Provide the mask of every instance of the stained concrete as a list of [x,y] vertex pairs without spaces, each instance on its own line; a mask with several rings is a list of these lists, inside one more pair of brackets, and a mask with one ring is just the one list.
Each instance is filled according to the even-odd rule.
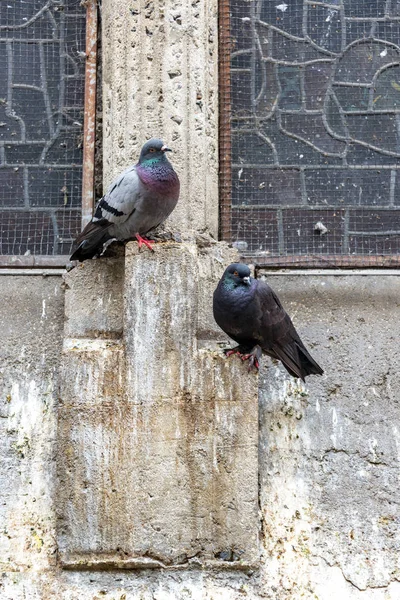
[[181,199],[167,222],[170,227],[183,233],[189,230],[207,230],[217,237],[218,228],[218,0],[170,0],[159,2],[144,0],[107,0],[102,3],[103,43],[103,147],[104,173],[106,186],[123,169],[137,161],[142,143],[152,137],[161,137],[173,149],[170,158],[181,180]]
[[[1,334],[0,355],[0,568],[11,577],[20,571],[43,570],[56,563],[56,549],[53,525],[55,501],[53,495],[55,480],[55,441],[57,433],[55,405],[57,400],[58,370],[64,320],[64,294],[61,287],[62,279],[58,277],[0,276],[0,330]],[[0,598],[4,597],[2,585],[0,578]]]
[[[62,565],[69,568],[111,568],[157,568],[174,565],[221,566],[232,568],[254,568],[259,559],[258,470],[258,425],[257,378],[248,378],[247,368],[241,362],[226,361],[216,342],[220,336],[212,317],[210,296],[226,264],[235,253],[222,243],[199,249],[195,243],[171,243],[158,244],[155,253],[138,252],[136,243],[127,244],[125,258],[90,262],[66,276],[66,335],[62,360],[58,441],[58,546]],[[120,275],[124,284],[123,299],[115,277],[106,277],[110,272]],[[94,306],[87,316],[78,306]],[[197,300],[204,294],[208,301],[199,307]],[[98,290],[98,302],[94,302],[94,290]],[[111,306],[110,319],[103,318]]]
[[296,386],[289,382],[280,368],[265,365],[261,378],[261,422],[264,442],[260,448],[261,492],[264,520],[266,549],[280,560],[274,587],[284,582],[286,598],[300,597],[304,589],[312,589],[318,598],[360,597],[375,598],[400,597],[398,554],[400,516],[397,483],[399,471],[400,415],[399,399],[400,385],[400,358],[397,349],[400,278],[376,276],[321,277],[272,275],[268,278],[294,319],[304,339],[327,373],[321,378],[307,378],[307,386]]
[[[0,323],[2,334],[0,378],[0,499],[0,598],[6,600],[38,599],[93,600],[235,599],[308,600],[397,600],[400,596],[398,562],[399,361],[397,348],[400,281],[398,277],[286,277],[270,274],[269,281],[292,316],[301,335],[327,373],[322,377],[307,378],[307,385],[296,385],[281,367],[264,358],[260,379],[259,466],[260,473],[261,567],[245,572],[190,568],[100,572],[94,571],[69,572],[60,568],[56,543],[56,516],[61,496],[56,490],[55,462],[57,442],[58,366],[62,350],[64,295],[61,277],[0,277]],[[82,538],[90,535],[86,528],[82,530]],[[97,270],[95,261],[88,268]]]
[[[264,360],[259,379],[259,424],[255,426],[253,399],[257,376],[247,374],[237,358],[224,359],[215,340],[224,338],[210,318],[211,294],[217,277],[231,256],[209,240],[218,230],[217,0],[162,0],[102,0],[103,50],[104,175],[106,185],[123,168],[136,160],[143,140],[160,134],[177,151],[172,158],[182,182],[182,196],[166,227],[178,231],[197,256],[197,285],[179,280],[187,298],[169,306],[169,319],[152,382],[159,393],[165,387],[167,399],[152,416],[151,369],[146,370],[146,395],[137,383],[140,319],[164,314],[163,304],[152,298],[152,312],[146,316],[134,270],[155,290],[152,272],[131,255],[128,276],[123,261],[94,261],[77,268],[63,285],[61,278],[0,277],[0,510],[0,600],[188,600],[304,600],[398,600],[400,596],[398,512],[399,406],[398,349],[399,279],[395,277],[269,277],[308,346],[327,372],[322,378],[308,378],[306,386],[295,384],[281,367]],[[151,477],[162,472],[162,454],[153,438],[162,437],[165,423],[184,423],[173,454],[171,442],[165,454],[171,486]],[[248,556],[261,525],[258,542],[259,564],[242,571],[233,569],[232,536],[238,530]],[[224,403],[221,395],[213,400],[216,411],[193,410],[197,376],[202,396],[229,388],[233,401]],[[182,498],[206,527],[182,528],[183,509],[176,520],[179,474],[185,483]],[[254,518],[254,456],[247,462],[258,433],[259,485],[257,524]],[[142,431],[152,434],[134,447],[131,413],[140,406]],[[170,486],[173,510],[160,514],[161,525],[154,519]],[[190,345],[178,345],[176,327],[180,322],[190,330]],[[234,492],[232,509],[225,494],[208,495],[207,478],[217,483],[215,489]],[[173,387],[182,380],[189,387],[190,409]],[[180,363],[173,382],[162,371],[163,355],[167,364]],[[213,463],[213,442],[222,438],[221,469]],[[140,482],[135,482],[129,467],[133,456],[142,467]],[[143,568],[147,548],[157,544],[162,553],[147,557],[153,569]],[[160,279],[160,265],[173,274],[173,264],[155,258],[154,269]],[[191,369],[185,367],[182,351],[194,347]],[[220,550],[219,565],[207,560],[213,549]],[[176,547],[182,548],[187,557],[178,565]],[[132,449],[147,449],[142,464]],[[139,555],[142,568],[123,571],[133,563]],[[160,541],[158,527],[164,528],[171,540]],[[198,318],[194,327],[190,304],[194,302]],[[200,540],[200,560],[190,554]],[[140,507],[140,492],[151,492]],[[140,364],[154,355],[147,348]],[[141,406],[130,400],[142,393]],[[65,285],[65,335],[63,329]],[[139,528],[130,524],[140,518]],[[223,517],[231,513],[236,522]],[[251,484],[247,486],[248,464]]]

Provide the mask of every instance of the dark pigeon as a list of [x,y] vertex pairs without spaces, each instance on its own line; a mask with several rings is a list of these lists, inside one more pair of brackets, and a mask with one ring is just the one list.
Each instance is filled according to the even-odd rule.
[[301,340],[289,316],[282,307],[279,299],[269,285],[263,281],[251,278],[249,266],[239,263],[233,263],[226,269],[214,293],[213,304],[214,318],[223,331],[240,345],[226,352],[227,355],[238,353],[243,360],[249,360],[249,370],[259,368],[259,361],[263,351],[273,358],[280,360],[285,368],[293,377],[300,378],[304,381],[306,376],[313,374],[323,375],[323,370],[310,355]]
[[81,261],[101,255],[107,246],[113,240],[124,241],[136,238],[139,244],[139,248],[144,244],[152,250],[150,241],[142,237],[165,221],[176,206],[179,196],[180,185],[178,177],[166,156],[166,152],[171,150],[159,139],[151,139],[142,148],[138,164],[128,168],[113,181],[105,195],[98,202],[94,216],[75,241],[76,248],[70,259]]

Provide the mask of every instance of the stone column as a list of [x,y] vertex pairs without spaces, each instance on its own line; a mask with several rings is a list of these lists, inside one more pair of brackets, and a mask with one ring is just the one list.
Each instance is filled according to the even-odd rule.
[[59,430],[59,520],[58,539],[61,563],[66,568],[117,568],[185,566],[191,564],[243,568],[254,567],[258,558],[258,405],[257,380],[237,358],[225,359],[218,341],[225,339],[212,318],[212,293],[226,265],[236,259],[236,252],[214,239],[218,230],[217,159],[217,0],[199,2],[103,0],[104,59],[104,169],[106,183],[128,164],[136,161],[141,144],[151,136],[160,136],[176,150],[172,158],[182,182],[181,200],[169,221],[169,228],[181,231],[184,242],[157,243],[155,252],[138,251],[136,242],[127,244],[125,258],[89,261],[67,275],[66,336],[64,349]]
[[181,200],[170,219],[171,226],[185,230],[209,230],[216,238],[218,230],[218,43],[217,0],[102,0],[103,29],[103,70],[104,176],[106,185],[124,168],[137,161],[142,144],[152,137],[161,137],[175,151],[171,158],[181,180]]

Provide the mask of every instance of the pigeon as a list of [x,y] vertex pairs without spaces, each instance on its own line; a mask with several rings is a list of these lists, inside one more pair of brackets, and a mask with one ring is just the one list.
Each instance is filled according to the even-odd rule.
[[251,278],[249,266],[241,263],[232,263],[225,271],[214,293],[213,302],[213,310],[215,320],[221,329],[240,345],[225,351],[225,355],[237,354],[244,360],[249,360],[249,371],[259,369],[259,362],[263,352],[275,359],[280,360],[289,374],[304,381],[306,376],[313,374],[323,375],[323,370],[310,355],[301,340],[289,316],[284,309],[279,299],[269,285],[263,281]]
[[82,261],[99,256],[112,241],[125,241],[136,238],[140,249],[143,244],[153,251],[150,241],[143,236],[166,220],[177,204],[180,187],[179,179],[166,155],[170,149],[159,139],[152,139],[145,143],[141,151],[138,163],[122,172],[111,184],[106,193],[97,204],[94,216],[75,241],[76,248],[70,258],[71,261]]

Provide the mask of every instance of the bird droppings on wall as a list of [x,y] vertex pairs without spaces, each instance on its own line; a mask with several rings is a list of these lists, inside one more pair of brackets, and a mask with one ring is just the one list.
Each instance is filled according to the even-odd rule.
[[[396,580],[397,545],[397,476],[400,442],[397,401],[400,372],[397,355],[392,351],[398,336],[393,326],[399,292],[397,278],[324,277],[324,287],[321,279],[274,277],[272,283],[287,307],[296,305],[295,324],[307,344],[312,338],[327,374],[300,384],[267,359],[260,372],[259,469],[262,558],[259,568],[240,573],[190,570],[169,571],[103,572],[95,571],[61,572],[57,560],[55,511],[60,509],[54,466],[57,438],[58,364],[62,347],[63,301],[60,279],[55,293],[54,279],[3,277],[0,292],[0,324],[2,332],[0,383],[0,481],[1,485],[0,526],[0,597],[5,600],[34,600],[53,597],[68,600],[116,599],[125,596],[126,600],[180,598],[235,600],[242,598],[281,600],[343,600],[398,600],[400,585]],[[71,341],[68,351],[77,355],[88,353],[88,340],[96,330],[104,336],[121,325],[118,279],[125,270],[106,258],[104,275],[98,276],[96,264],[73,271],[76,287],[74,294],[82,293],[75,309],[67,296],[69,320],[65,326],[69,338],[74,326],[81,334]],[[173,423],[172,436],[192,435],[198,417],[193,402],[183,398],[186,418]],[[109,301],[110,291],[105,287],[100,329],[89,310],[83,323],[79,304],[94,305],[107,277],[115,302]],[[103,366],[100,379],[84,389],[123,389],[114,372]],[[228,362],[220,357],[217,343],[211,354],[216,382],[208,387],[219,390],[224,381],[218,371]],[[112,358],[119,347],[119,340],[99,337],[89,342]],[[215,411],[215,423],[231,433],[234,422],[226,412]],[[215,253],[213,281],[223,272],[220,246],[211,246]],[[101,440],[99,426],[81,449],[88,457],[92,441]],[[210,350],[200,346],[198,369],[203,370]],[[81,391],[76,369],[69,383],[74,394]],[[109,405],[103,417],[116,423],[115,404]],[[201,308],[199,315],[200,331],[206,331],[210,324]],[[228,544],[219,548],[224,557],[232,558],[236,549]],[[73,467],[76,449],[71,443],[64,449]],[[200,300],[208,307],[214,283]],[[120,487],[109,481],[109,497],[119,493]],[[39,327],[45,298],[47,318]],[[217,447],[212,455],[215,468],[219,468]],[[91,493],[87,483],[82,486],[82,495]],[[99,458],[105,448],[98,444]],[[207,277],[207,269],[201,269],[202,277]],[[89,514],[90,528],[96,524]],[[210,475],[206,468],[200,477]],[[336,442],[330,438],[336,430]]]
[[[243,381],[246,371],[241,364],[233,365],[207,348],[203,322],[208,321],[208,337],[220,336],[212,320],[210,303],[197,300],[213,285],[221,264],[233,253],[224,246],[168,242],[154,254],[139,252],[135,244],[127,245],[125,260],[124,294],[115,297],[123,324],[123,336],[120,340],[92,337],[90,332],[101,329],[90,316],[90,331],[86,330],[87,318],[84,313],[67,320],[70,337],[64,342],[59,420],[58,470],[59,476],[58,540],[61,563],[67,568],[77,568],[82,564],[108,568],[115,565],[121,568],[168,567],[175,565],[229,565],[247,570],[258,560],[257,445],[257,380]],[[85,285],[98,270],[118,269],[117,263],[125,259],[104,259],[68,275],[67,306],[72,315],[79,300],[85,303],[85,291],[103,298],[109,294],[110,282],[93,289]],[[197,334],[199,326],[203,337],[197,349]]]

